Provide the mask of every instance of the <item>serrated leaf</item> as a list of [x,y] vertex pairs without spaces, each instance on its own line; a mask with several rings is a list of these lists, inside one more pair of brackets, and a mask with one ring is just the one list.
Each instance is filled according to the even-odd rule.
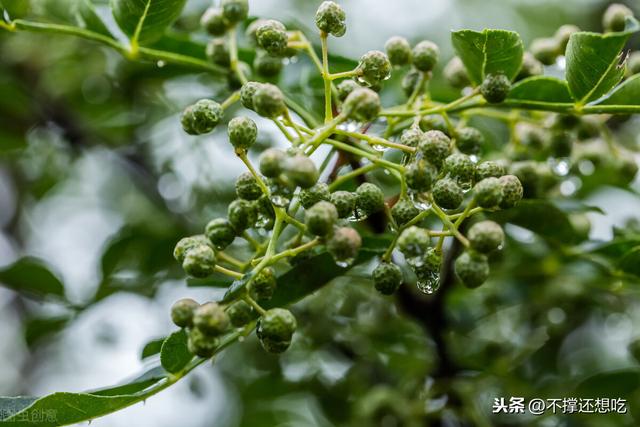
[[162,345],[160,353],[160,358],[162,366],[167,372],[176,373],[182,370],[193,359],[193,355],[189,351],[187,345],[187,334],[185,330],[181,330],[173,333],[166,338]]
[[608,95],[597,102],[597,105],[640,105],[640,75],[634,75],[618,86]]
[[452,31],[452,39],[453,47],[465,66],[471,81],[476,85],[481,84],[487,74],[504,74],[511,80],[516,77],[521,67],[524,50],[523,42],[517,33],[505,30],[486,29],[481,32],[469,30]]
[[89,30],[111,37],[113,36],[105,24],[96,11],[93,2],[90,0],[78,0],[77,4],[76,19],[79,25]]
[[5,268],[0,270],[0,283],[9,288],[21,293],[42,298],[52,297],[63,298],[65,293],[63,284],[57,276],[51,272],[44,262],[35,258],[27,257],[20,259],[13,264]]
[[552,77],[544,76],[534,76],[520,81],[513,86],[509,94],[507,99],[513,100],[526,101],[565,103],[572,103],[573,101],[566,81]]
[[187,0],[111,0],[110,2],[114,17],[116,21],[125,34],[129,36],[132,44],[148,44],[160,38],[170,24],[178,18]]
[[625,69],[622,50],[630,36],[640,28],[638,21],[633,18],[627,18],[627,24],[624,31],[603,34],[588,32],[578,32],[571,35],[566,51],[566,75],[571,95],[577,103],[584,104],[596,100],[608,92],[623,78]]

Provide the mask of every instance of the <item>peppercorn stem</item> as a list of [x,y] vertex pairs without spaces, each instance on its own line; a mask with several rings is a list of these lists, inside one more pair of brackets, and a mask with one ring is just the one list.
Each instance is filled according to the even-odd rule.
[[331,83],[331,79],[329,71],[328,58],[328,34],[322,30],[320,34],[322,53],[322,76],[324,83],[325,111],[325,123],[329,123],[333,119],[332,104],[331,97],[332,99]]
[[255,249],[259,249],[261,246],[261,244],[256,240],[246,231],[244,231],[241,236],[243,238],[252,245]]
[[405,152],[414,153],[417,149],[403,144],[391,142],[386,139],[364,134],[357,132],[353,132],[341,129],[335,129],[334,133],[347,136],[364,141],[371,145],[376,146],[381,146],[398,149]]
[[250,305],[262,316],[266,314],[266,310],[263,309],[252,297],[247,294],[241,298]]
[[241,268],[243,268],[245,264],[241,261],[230,255],[225,253],[221,251],[216,253],[217,258],[227,263],[235,266]]
[[[282,259],[292,257],[300,253],[310,249],[320,244],[320,238],[315,238],[315,239],[294,248],[288,249],[279,253],[274,255],[270,260],[270,265]],[[255,264],[263,258],[259,258],[251,262]]]
[[454,224],[455,228],[457,229],[464,220],[470,216],[470,214],[471,210],[475,207],[476,201],[474,197],[467,205],[461,215],[457,218],[455,223]]
[[360,156],[366,158],[372,162],[380,165],[388,169],[395,170],[399,172],[404,172],[404,168],[403,166],[386,160],[381,158],[376,155],[367,152],[357,147],[338,141],[331,139],[324,140],[329,144],[330,144],[344,151],[352,153]]
[[239,64],[238,57],[237,34],[237,29],[235,25],[230,28],[228,33],[229,43],[230,69],[238,78],[243,85],[248,81],[242,70],[238,65]]
[[237,279],[241,279],[243,276],[243,274],[226,268],[219,265],[217,265],[213,268],[218,272],[234,278]]
[[470,246],[468,239],[459,232],[456,227],[451,221],[448,217],[446,213],[436,204],[432,201],[433,212],[439,217],[442,222],[457,239],[466,247]]
[[329,190],[333,191],[341,185],[346,182],[358,176],[362,175],[375,169],[379,166],[375,163],[371,163],[353,170],[343,175],[338,176],[329,186]]
[[235,91],[226,99],[222,102],[221,106],[223,110],[225,110],[238,101],[239,101],[240,97],[240,93],[239,91]]
[[255,169],[250,161],[247,156],[246,151],[237,151],[236,153],[242,161],[253,176],[264,194],[268,197],[270,197],[270,192],[268,188],[262,179],[262,178]]
[[277,118],[273,118],[275,119],[272,119],[273,123],[278,127],[281,132],[289,142],[294,143],[294,138],[283,123],[281,123]]
[[357,76],[359,73],[358,69],[354,69],[349,71],[344,72],[334,73],[329,74],[329,80],[334,80],[343,78],[347,78],[355,76]]

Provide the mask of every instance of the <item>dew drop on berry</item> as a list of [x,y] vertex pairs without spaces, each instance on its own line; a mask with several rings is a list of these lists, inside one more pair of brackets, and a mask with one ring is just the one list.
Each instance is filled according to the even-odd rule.
[[370,87],[371,86],[369,82],[367,80],[360,76],[356,76],[356,81],[362,86],[366,87]]
[[435,272],[431,272],[426,275],[426,277],[422,278],[417,281],[417,287],[422,293],[427,294],[433,294],[439,289],[440,285],[440,277],[439,273]]
[[287,198],[283,196],[279,195],[274,195],[271,197],[271,201],[275,206],[280,207],[285,207],[289,204],[290,200]]
[[350,258],[346,259],[338,261],[336,259],[336,265],[340,267],[345,268],[351,266],[355,260],[355,258]]
[[479,157],[477,155],[473,154],[472,153],[469,157],[470,160],[474,163],[478,163],[479,159]]
[[158,60],[156,64],[158,68],[163,68],[166,64],[166,62],[162,60]]
[[413,203],[415,207],[422,211],[426,210],[431,208],[431,203],[426,200],[422,197],[421,193],[410,191],[409,193],[409,197],[410,199]]
[[261,213],[259,214],[258,215],[257,220],[255,225],[259,228],[264,228],[271,222],[271,218]]
[[570,163],[569,158],[563,157],[561,158],[549,158],[548,162],[552,170],[556,175],[561,176],[565,176],[569,173],[570,167]]

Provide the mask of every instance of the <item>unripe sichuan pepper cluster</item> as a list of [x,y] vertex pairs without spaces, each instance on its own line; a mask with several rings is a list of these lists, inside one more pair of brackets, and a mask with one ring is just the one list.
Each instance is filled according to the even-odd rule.
[[[223,103],[203,98],[185,109],[180,120],[189,135],[208,134],[226,120],[225,111],[238,101],[246,110],[227,120],[226,130],[230,147],[248,169],[235,180],[236,199],[229,204],[226,217],[213,218],[199,235],[183,238],[175,247],[174,255],[189,277],[206,278],[218,272],[238,279],[233,299],[201,304],[186,298],[175,303],[171,313],[174,324],[188,330],[190,351],[201,357],[212,357],[219,344],[219,337],[235,329],[256,327],[257,336],[266,352],[280,353],[290,347],[297,320],[287,308],[262,309],[278,290],[278,272],[326,250],[340,266],[347,267],[357,259],[368,217],[385,218],[389,225],[390,243],[371,273],[373,287],[383,295],[392,295],[414,273],[419,290],[429,294],[438,290],[446,241],[457,241],[462,249],[452,265],[459,282],[470,288],[482,285],[490,275],[489,257],[504,246],[505,236],[501,225],[482,216],[490,212],[513,208],[524,197],[539,197],[556,192],[560,181],[578,161],[604,162],[626,183],[634,177],[638,168],[624,156],[601,156],[587,145],[574,152],[575,141],[592,141],[601,134],[602,122],[581,117],[547,114],[537,121],[505,115],[515,140],[498,157],[484,158],[487,151],[483,132],[469,125],[467,117],[448,115],[445,107],[437,114],[422,114],[424,108],[435,107],[428,95],[428,84],[440,58],[439,46],[427,39],[413,44],[401,36],[391,37],[380,50],[363,53],[357,66],[349,71],[331,74],[327,60],[328,39],[345,35],[347,18],[340,5],[327,0],[318,7],[315,20],[321,39],[322,60],[302,32],[288,29],[281,21],[257,19],[246,26],[246,39],[256,52],[252,66],[238,61],[235,33],[248,17],[248,3],[240,0],[222,0],[220,7],[210,7],[202,17],[202,25],[212,38],[206,50],[212,62],[229,69],[229,85],[237,90]],[[324,82],[325,121],[321,125],[297,118],[295,107],[274,83],[288,57],[309,54]],[[501,73],[490,74],[474,89],[461,59],[455,56],[443,69],[446,81],[468,93],[461,100],[481,97],[489,104],[500,104],[508,95],[513,81]],[[563,25],[552,38],[535,40],[525,54],[517,80],[540,74],[562,54],[575,27]],[[269,148],[262,151],[255,166],[246,155],[260,136],[256,119],[275,122],[290,146],[286,149]],[[379,93],[392,72],[404,73],[402,84],[407,98],[403,106],[393,107],[409,114],[383,114]],[[604,26],[609,31],[618,31],[630,11],[616,4],[605,13]],[[342,173],[338,164],[329,182],[320,178],[337,151],[350,159],[351,169]],[[398,182],[394,192],[368,181],[371,172],[382,168]],[[255,253],[248,259],[238,260],[226,252],[231,245],[247,245],[248,241]],[[328,159],[319,166],[309,157],[322,145],[332,146]],[[386,129],[377,135],[368,133],[371,124],[383,125]],[[284,229],[293,229],[292,238],[282,239]],[[384,152],[401,152],[394,162]],[[440,222],[435,229],[427,228],[433,218]]]

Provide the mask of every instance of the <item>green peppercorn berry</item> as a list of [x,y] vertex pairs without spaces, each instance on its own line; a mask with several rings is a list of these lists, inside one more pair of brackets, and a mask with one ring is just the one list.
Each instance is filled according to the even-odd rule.
[[504,233],[500,225],[493,221],[486,220],[475,223],[469,230],[467,234],[471,247],[480,253],[487,254],[500,248],[504,243]]
[[177,301],[172,305],[171,310],[171,318],[175,325],[181,328],[191,327],[193,323],[193,318],[195,309],[199,307],[198,303],[192,299],[188,298],[184,298]]
[[273,148],[269,148],[261,154],[259,161],[259,168],[261,173],[265,176],[270,178],[274,178],[280,175],[283,170],[283,166],[287,159],[287,156],[285,152],[281,150]]
[[485,142],[484,136],[478,129],[471,127],[463,127],[456,130],[456,145],[461,152],[470,155],[479,153],[481,149]]
[[558,29],[554,35],[554,37],[557,41],[559,45],[559,50],[562,55],[565,52],[567,45],[572,34],[580,31],[580,28],[574,25],[569,24],[565,24],[558,28]]
[[176,245],[173,254],[175,259],[180,263],[182,263],[188,251],[194,247],[208,244],[206,237],[202,235],[194,235],[196,236],[191,236],[180,239]]
[[230,142],[237,150],[247,150],[257,141],[257,132],[258,132],[256,124],[253,120],[247,117],[235,117],[228,122],[228,134]]
[[381,108],[380,98],[378,94],[372,90],[367,88],[358,88],[350,93],[345,100],[343,105],[343,109],[350,118],[357,121],[364,122],[372,121],[377,118]]
[[265,20],[256,30],[256,39],[259,46],[270,54],[276,56],[281,56],[286,52],[288,41],[288,37],[285,26],[281,22],[274,20]]
[[445,209],[457,209],[462,203],[464,195],[463,191],[454,179],[445,178],[436,182],[433,188],[432,193],[435,202],[441,207]]
[[423,132],[427,132],[431,130],[436,130],[441,132],[450,137],[449,129],[446,122],[442,116],[434,114],[424,116],[420,119],[419,126]]
[[628,74],[630,75],[634,75],[640,73],[640,51],[633,51],[635,52],[631,52],[627,61],[627,66]]
[[475,180],[478,182],[486,178],[493,177],[498,178],[506,174],[506,170],[499,162],[493,161],[485,161],[476,165],[475,172]]
[[262,190],[258,183],[256,179],[251,172],[244,172],[236,179],[235,186],[236,194],[239,198],[247,200],[256,200],[262,196]]
[[511,84],[510,80],[506,75],[498,73],[499,74],[490,74],[486,76],[480,87],[480,91],[485,100],[491,103],[500,103],[506,99],[511,89]]
[[530,198],[537,197],[540,189],[540,177],[538,171],[538,164],[534,161],[526,160],[528,161],[520,161],[512,163],[510,167],[510,173],[517,177],[522,185],[524,197]]
[[360,87],[357,82],[351,79],[345,79],[337,85],[338,99],[343,102],[351,92]]
[[439,55],[439,48],[434,42],[424,40],[420,42],[414,47],[412,52],[413,58],[413,64],[416,69],[423,72],[428,72],[432,70],[438,61]]
[[556,130],[551,133],[550,143],[549,147],[550,151],[550,155],[553,157],[566,157],[570,156],[572,150],[574,139],[573,135],[571,132]]
[[444,162],[444,171],[449,174],[449,176],[456,179],[459,184],[466,184],[472,182],[475,176],[475,165],[469,156],[459,153],[454,153],[447,157]]
[[504,209],[509,208],[514,206],[522,199],[523,195],[523,189],[522,185],[520,181],[516,176],[512,175],[505,175],[499,178],[501,189],[502,195],[501,200],[499,207]]
[[372,271],[372,277],[375,289],[384,295],[391,295],[397,291],[402,282],[403,278],[402,271],[397,265],[387,262],[382,262]]
[[188,339],[187,343],[189,352],[197,356],[207,359],[213,356],[219,344],[219,341],[217,337],[208,336],[198,329],[194,328],[188,331]]
[[332,193],[329,200],[336,208],[339,218],[347,218],[351,216],[355,208],[356,198],[357,197],[354,193],[347,191],[337,191]]
[[402,79],[401,86],[406,96],[409,97],[413,94],[423,74],[423,73],[413,68],[407,72]]
[[347,263],[353,260],[357,255],[362,243],[361,238],[357,231],[349,227],[342,227],[335,229],[333,234],[326,243],[327,250],[337,262],[343,262]]
[[374,213],[384,209],[384,195],[381,189],[373,183],[363,183],[356,189],[356,207],[359,213],[366,217]]
[[305,223],[307,226],[309,232],[315,235],[323,237],[328,235],[333,231],[333,227],[338,218],[338,213],[336,208],[332,203],[325,201],[319,201],[310,208],[305,211]]
[[224,113],[221,105],[214,101],[207,99],[202,99],[185,109],[181,117],[181,121],[184,131],[191,135],[198,135],[211,132],[219,123]]
[[253,310],[251,306],[244,301],[240,300],[231,304],[227,309],[227,314],[230,320],[231,325],[237,328],[241,327],[245,325],[251,321],[253,317]]
[[286,176],[293,184],[302,188],[308,188],[316,184],[319,178],[319,172],[314,162],[308,157],[302,154],[298,154],[291,157],[288,157],[284,163],[284,172]]
[[266,267],[259,272],[251,282],[250,287],[250,291],[253,298],[262,301],[270,300],[272,298],[277,286],[277,282],[274,270],[270,267]]
[[275,308],[269,310],[262,316],[258,322],[256,330],[256,334],[263,348],[270,353],[281,353],[287,350],[291,343],[292,337],[297,327],[297,323],[295,318],[292,313],[288,310],[280,308]]
[[613,163],[614,169],[617,173],[617,177],[620,183],[624,185],[630,184],[635,178],[638,172],[638,165],[635,160],[632,156],[624,156],[614,159]]
[[626,19],[633,16],[633,11],[623,4],[618,3],[614,3],[607,8],[603,16],[602,23],[605,32],[617,32],[624,31],[626,24]]
[[282,91],[276,86],[272,84],[266,83],[261,85],[256,89],[252,100],[255,112],[264,117],[273,119],[286,113],[287,109]]
[[474,188],[474,194],[477,205],[483,208],[492,208],[497,206],[500,204],[502,195],[502,188],[499,179],[495,177],[487,177],[477,183]]
[[458,56],[454,56],[447,64],[444,69],[443,72],[445,78],[450,85],[456,88],[463,88],[469,86],[470,82],[468,74],[464,65],[462,61]]
[[436,176],[437,176],[437,172],[434,166],[430,163],[423,159],[417,159],[405,166],[405,177],[407,185],[410,189],[420,192],[429,191]]
[[431,281],[435,279],[439,280],[439,276],[442,264],[442,256],[440,252],[435,249],[437,248],[430,247],[416,260],[412,259],[407,263],[411,266],[419,281]]
[[368,85],[375,85],[389,78],[391,71],[391,63],[385,53],[375,50],[373,50],[366,53],[361,57],[357,68],[359,77]]
[[233,24],[242,21],[247,18],[249,10],[248,0],[222,0],[221,5],[223,13],[224,18],[229,22]]
[[344,35],[346,31],[346,15],[341,6],[332,1],[324,1],[317,10],[315,17],[315,23],[319,30],[325,33],[330,34],[336,37],[340,37]]
[[537,38],[531,43],[530,50],[535,59],[545,65],[551,65],[555,63],[556,59],[560,53],[560,46],[558,41],[553,38]]
[[424,136],[420,142],[418,148],[426,160],[438,167],[440,167],[445,159],[451,154],[451,140],[446,134],[438,130],[430,130],[424,133]]
[[257,220],[256,224],[260,228],[266,229],[268,230],[272,229],[275,218],[275,211],[272,203],[271,198],[266,195],[262,195],[261,197],[254,201],[257,213]]
[[237,199],[229,204],[227,213],[229,222],[236,232],[239,233],[249,228],[253,227],[257,219],[257,213],[255,204],[243,199]]
[[396,223],[399,227],[403,226],[414,218],[420,213],[419,209],[415,206],[413,202],[407,198],[401,198],[391,209],[392,216]]
[[206,47],[206,54],[210,61],[215,64],[219,65],[223,67],[229,67],[230,63],[229,49],[225,40],[221,38],[212,38],[208,43]]
[[240,94],[240,100],[242,105],[247,109],[254,110],[253,97],[256,91],[262,84],[262,83],[250,81],[246,83],[241,87]]
[[193,326],[198,329],[206,335],[213,336],[219,335],[223,333],[228,329],[230,321],[228,316],[223,307],[214,302],[208,302],[195,309],[193,316]]
[[523,62],[518,74],[515,80],[522,80],[522,79],[543,74],[543,67],[542,63],[535,58],[532,53],[527,51],[523,56]]
[[406,38],[398,36],[390,37],[385,44],[385,50],[391,64],[395,66],[403,66],[411,63],[412,57],[412,52],[411,47]]
[[423,255],[429,247],[431,243],[431,238],[427,230],[416,226],[411,226],[402,231],[398,239],[397,246],[400,251],[408,258],[411,258]]
[[317,183],[309,188],[300,191],[299,196],[300,203],[303,207],[303,208],[307,209],[314,205],[318,202],[323,201],[330,201],[331,195],[327,184],[323,183]]
[[190,276],[196,278],[204,278],[210,276],[214,271],[216,260],[214,250],[208,245],[199,245],[192,248],[187,251],[182,264],[184,271]]
[[205,227],[205,234],[216,249],[223,250],[232,243],[236,235],[235,230],[227,220],[223,218],[212,219]]
[[225,34],[229,28],[229,23],[223,14],[223,10],[221,8],[213,7],[209,7],[204,13],[201,18],[200,22],[202,26],[210,35],[215,36],[221,36]]
[[418,147],[420,143],[424,138],[424,133],[416,126],[412,126],[402,132],[400,139],[400,143],[407,146],[414,147]]
[[489,275],[490,271],[487,257],[484,255],[471,250],[467,250],[460,255],[456,260],[454,264],[454,269],[457,276],[464,285],[469,288],[476,288],[485,282]]
[[282,59],[279,57],[272,56],[262,50],[258,50],[254,59],[253,64],[253,68],[257,75],[268,78],[274,77],[278,75],[282,70],[284,65]]

